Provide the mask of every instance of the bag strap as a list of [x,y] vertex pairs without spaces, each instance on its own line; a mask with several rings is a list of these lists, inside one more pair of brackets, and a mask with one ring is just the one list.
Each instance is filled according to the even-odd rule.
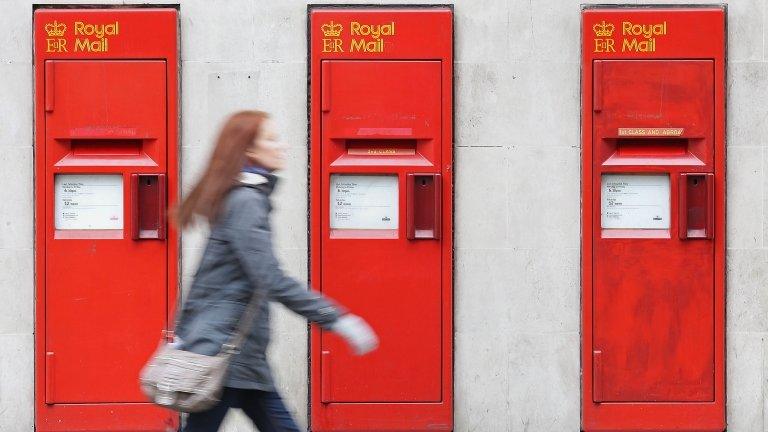
[[219,355],[225,355],[227,356],[239,353],[240,348],[246,336],[251,328],[258,311],[259,304],[264,295],[258,288],[255,288],[252,296],[245,310],[241,316],[235,332],[226,343],[222,345]]

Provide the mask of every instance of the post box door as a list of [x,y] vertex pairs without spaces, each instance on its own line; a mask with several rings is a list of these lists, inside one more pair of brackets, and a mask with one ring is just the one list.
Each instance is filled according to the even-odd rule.
[[[595,241],[594,246],[594,328],[593,365],[595,402],[689,402],[714,401],[714,245],[712,240],[713,188],[712,178],[714,122],[713,103],[714,93],[713,62],[708,60],[681,61],[603,61],[594,63],[594,134],[595,140],[593,192]],[[658,214],[649,215],[641,207],[657,205]]]
[[[166,67],[164,61],[50,61],[46,62],[45,128],[46,136],[45,176],[46,204],[45,320],[46,328],[45,352],[46,403],[146,402],[139,389],[137,379],[140,368],[155,348],[167,321],[167,247],[162,235],[152,239],[134,239],[136,216],[141,215],[144,224],[162,231],[166,161]],[[141,206],[149,206],[152,216]]]
[[[441,66],[439,61],[323,61],[322,163],[322,190],[331,192],[322,198],[322,290],[370,322],[380,337],[380,349],[364,357],[355,357],[337,336],[322,332],[321,381],[323,402],[437,402],[441,400],[442,300],[441,290],[440,189],[441,143]],[[375,207],[376,220],[348,229],[358,221],[344,220],[347,215],[334,213],[345,205]],[[347,194],[337,201],[338,194]]]

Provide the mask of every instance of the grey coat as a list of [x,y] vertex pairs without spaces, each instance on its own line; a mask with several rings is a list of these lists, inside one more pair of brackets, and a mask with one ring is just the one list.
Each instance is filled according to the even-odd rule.
[[336,306],[319,294],[310,290],[303,284],[284,274],[273,252],[269,220],[271,208],[269,197],[276,181],[275,176],[243,173],[243,183],[231,190],[225,199],[220,216],[212,227],[208,242],[187,299],[182,308],[175,332],[183,341],[182,349],[205,355],[215,355],[229,339],[255,290],[263,290],[266,295],[261,302],[250,332],[239,354],[233,356],[225,386],[229,387],[275,391],[272,375],[266,357],[266,350],[270,340],[269,300],[280,302],[293,311],[326,328],[334,322],[342,312]]

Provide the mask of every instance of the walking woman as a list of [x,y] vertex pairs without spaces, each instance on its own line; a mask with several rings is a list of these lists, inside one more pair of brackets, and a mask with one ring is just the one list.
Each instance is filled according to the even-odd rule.
[[176,220],[180,227],[187,227],[196,219],[202,219],[210,225],[210,236],[186,302],[183,306],[176,330],[181,349],[205,355],[215,355],[234,332],[240,318],[256,290],[261,290],[263,296],[249,334],[239,353],[232,358],[220,403],[208,411],[190,414],[183,430],[187,432],[217,431],[229,408],[241,408],[261,432],[299,431],[276,390],[266,355],[270,335],[269,316],[269,301],[277,301],[311,321],[343,337],[357,354],[362,355],[376,348],[378,343],[375,333],[362,319],[349,313],[323,296],[283,273],[273,251],[270,226],[270,196],[277,182],[274,172],[285,167],[284,147],[279,141],[268,114],[257,111],[243,111],[232,115],[224,125],[204,174],[176,211]]

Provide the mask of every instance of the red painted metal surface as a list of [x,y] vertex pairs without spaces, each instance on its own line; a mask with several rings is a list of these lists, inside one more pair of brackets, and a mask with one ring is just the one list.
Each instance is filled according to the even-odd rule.
[[[39,9],[34,14],[35,35],[36,131],[35,141],[36,251],[36,429],[42,431],[164,431],[177,425],[177,415],[148,404],[138,389],[137,374],[169,325],[176,299],[178,250],[177,233],[164,221],[164,207],[174,203],[178,186],[177,135],[177,11],[173,9],[66,9]],[[115,175],[122,183],[122,212],[111,217],[123,223],[110,228],[94,229],[55,225],[56,175]],[[138,179],[153,178],[155,183],[137,191]],[[146,234],[151,224],[156,238],[148,240]],[[132,234],[138,228],[140,240]]]
[[166,228],[166,174],[131,174],[132,188],[132,236],[133,240],[144,239],[164,239]]
[[440,232],[442,211],[441,198],[441,176],[437,174],[410,174],[406,176],[407,181],[406,192],[407,205],[406,212],[406,235],[409,240],[420,239],[440,239]]
[[[310,10],[311,66],[311,284],[367,319],[382,338],[379,350],[365,357],[355,357],[337,336],[313,328],[311,353],[311,430],[316,431],[343,431],[452,430],[452,10],[445,8],[315,8]],[[332,175],[394,175],[397,179],[398,226],[394,229],[331,229],[329,200]]]
[[[582,122],[583,139],[582,200],[582,371],[582,429],[588,431],[721,431],[725,428],[724,332],[725,206],[725,86],[725,13],[721,7],[699,8],[588,8],[583,11]],[[601,220],[601,179],[610,174],[661,174],[669,177],[669,201],[668,229],[605,228]]]
[[714,234],[714,208],[712,204],[714,200],[714,175],[710,173],[681,173],[679,181],[679,239],[696,238],[712,239]]

